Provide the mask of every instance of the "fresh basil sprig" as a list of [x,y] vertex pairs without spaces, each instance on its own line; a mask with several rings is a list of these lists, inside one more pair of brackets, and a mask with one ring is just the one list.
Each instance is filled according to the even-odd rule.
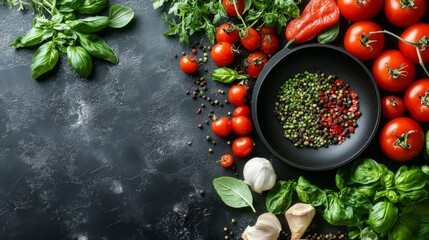
[[252,195],[248,186],[244,181],[236,179],[232,177],[220,177],[213,180],[213,184],[215,189],[222,200],[225,204],[231,207],[236,208],[251,207],[254,213],[255,209],[253,206],[253,199]]
[[230,84],[237,80],[242,80],[247,79],[247,76],[246,75],[238,74],[238,72],[233,69],[225,67],[223,67],[215,70],[211,73],[212,79],[215,81],[222,82],[220,83]]
[[280,214],[284,214],[290,206],[292,202],[292,197],[295,187],[296,183],[293,181],[286,181],[278,180],[271,190],[269,192],[266,199],[266,207],[268,211],[272,213],[277,215]]

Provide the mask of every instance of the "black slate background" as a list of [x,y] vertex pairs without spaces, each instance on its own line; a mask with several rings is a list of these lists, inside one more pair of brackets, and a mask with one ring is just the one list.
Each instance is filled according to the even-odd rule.
[[[211,179],[226,175],[241,174],[245,160],[237,159],[237,171],[222,169],[216,161],[221,155],[230,151],[225,139],[214,138],[217,142],[212,155],[208,153],[209,143],[204,140],[206,135],[212,135],[208,127],[199,130],[196,125],[204,121],[210,108],[221,116],[234,109],[231,105],[213,107],[202,100],[194,100],[184,93],[194,87],[194,77],[182,74],[174,55],[190,51],[189,47],[179,44],[176,38],[166,38],[162,34],[166,27],[161,18],[161,11],[153,10],[151,1],[129,1],[118,0],[109,2],[123,4],[134,8],[136,19],[125,29],[104,31],[102,35],[117,53],[121,61],[116,66],[94,58],[94,71],[89,79],[84,79],[75,74],[63,56],[57,69],[40,81],[31,80],[29,65],[35,49],[16,50],[8,46],[18,35],[23,35],[32,25],[32,14],[9,9],[4,6],[0,7],[0,205],[0,239],[203,239],[224,239],[224,226],[235,232],[233,239],[237,239],[247,225],[253,225],[258,215],[265,212],[265,194],[253,194],[257,215],[249,209],[232,209],[224,205],[212,187]],[[300,174],[324,187],[333,187],[335,171],[315,172],[302,171],[288,166],[269,153],[257,136],[252,133],[257,146],[251,156],[262,156],[271,160],[280,179],[297,178]],[[394,169],[397,165],[385,159],[378,148],[376,140],[363,155],[373,157]],[[343,230],[332,228],[318,218],[310,232],[327,233]],[[208,95],[223,101],[227,95],[217,94],[217,89],[228,89],[209,80]],[[207,104],[201,115],[194,114],[202,102]],[[201,74],[207,76],[203,69],[214,69],[213,63],[201,67]],[[230,223],[232,218],[238,219],[236,225]],[[421,159],[415,159],[412,163],[421,164]],[[288,227],[280,216],[284,228]],[[195,39],[204,43],[205,39]]]

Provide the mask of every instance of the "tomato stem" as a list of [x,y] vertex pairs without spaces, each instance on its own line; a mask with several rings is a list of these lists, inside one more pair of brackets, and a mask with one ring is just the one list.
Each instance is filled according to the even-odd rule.
[[236,14],[237,14],[237,16],[243,24],[244,27],[246,32],[248,31],[247,26],[244,20],[239,12],[237,7],[236,0],[232,0]]
[[397,140],[392,144],[395,146],[399,146],[403,148],[404,149],[410,149],[412,145],[408,144],[408,137],[413,133],[418,132],[415,130],[410,130],[409,132],[403,133],[399,136],[398,137],[395,132],[394,134],[397,138]]
[[390,68],[390,67],[386,62],[386,65],[387,71],[392,78],[395,79],[399,78],[401,76],[407,76],[409,72],[401,70],[408,67],[408,65],[402,64],[398,67],[394,69]]

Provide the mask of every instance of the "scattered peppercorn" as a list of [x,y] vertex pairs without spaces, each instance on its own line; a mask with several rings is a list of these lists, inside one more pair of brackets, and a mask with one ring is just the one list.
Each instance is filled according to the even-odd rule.
[[209,153],[213,153],[215,151],[211,148],[209,148],[208,151]]
[[203,129],[203,125],[200,123],[197,125],[199,129]]

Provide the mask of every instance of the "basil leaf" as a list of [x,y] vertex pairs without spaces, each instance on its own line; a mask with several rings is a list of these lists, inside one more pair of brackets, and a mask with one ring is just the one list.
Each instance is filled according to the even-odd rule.
[[165,2],[169,2],[166,0],[153,0],[153,7],[154,9],[158,9],[158,8],[162,7]]
[[297,183],[296,190],[298,197],[302,202],[310,204],[313,206],[320,206],[327,203],[327,200],[326,193],[316,186],[309,183],[311,182],[307,181],[304,177],[300,176]]
[[360,240],[379,240],[379,237],[378,236],[371,228],[367,227],[365,228],[364,228],[360,234]]
[[404,205],[405,205],[421,201],[428,198],[429,196],[429,192],[424,188],[420,189],[407,192],[399,191],[399,202],[400,202]]
[[32,62],[30,66],[32,77],[32,78],[36,79],[41,75],[53,69],[58,61],[59,55],[59,51],[55,48],[55,44],[51,41],[49,41],[44,44],[38,48],[32,59]]
[[268,211],[272,213],[277,215],[280,214],[284,214],[286,211],[290,206],[292,202],[292,197],[294,188],[296,184],[294,181],[282,181],[280,180],[276,182],[276,183],[273,187],[269,192],[266,199],[266,207]]
[[59,3],[60,6],[59,9],[60,12],[64,12],[67,13],[72,12],[77,9],[83,4],[83,0],[61,0]]
[[[427,224],[420,224],[419,228],[417,232],[417,235],[416,240],[425,240],[429,239],[429,224],[425,223]],[[411,239],[413,238],[409,238],[407,239]]]
[[413,239],[414,235],[413,234],[408,227],[402,224],[398,223],[396,224],[395,224],[389,232],[388,235],[388,239],[391,240],[400,240],[409,239]]
[[425,135],[425,148],[424,155],[427,161],[428,160],[429,162],[429,131],[427,131]]
[[97,35],[93,34],[87,34],[77,33],[78,39],[81,45],[87,52],[93,56],[106,60],[114,64],[118,64],[118,58],[116,54],[113,50],[102,38]]
[[115,5],[112,5],[109,11],[109,16],[110,20],[109,23],[109,27],[114,28],[121,28],[125,26],[133,19],[134,15],[134,13],[132,9],[128,7],[117,4],[113,4]]
[[278,6],[284,14],[286,14],[294,18],[299,18],[300,16],[300,12],[299,8],[295,2],[294,0],[285,0],[281,1],[277,1]]
[[93,14],[97,13],[106,8],[107,4],[107,0],[84,0],[82,5],[78,8],[78,11],[83,14]]
[[78,74],[86,78],[87,77],[91,74],[93,65],[92,66],[92,61],[91,57],[85,50],[85,49],[79,46],[68,46],[67,49],[67,59],[69,63],[74,69]]
[[337,37],[339,33],[340,26],[338,22],[336,24],[331,27],[326,29],[319,34],[318,35],[317,39],[319,43],[324,44],[330,43],[334,41]]
[[82,33],[92,33],[97,32],[103,29],[108,26],[109,22],[109,18],[105,16],[97,16],[93,17],[87,17],[87,18],[70,21],[66,22],[72,29]]
[[250,0],[249,1],[245,1],[245,7],[243,13],[247,12],[251,7],[252,3],[252,1]]
[[213,71],[211,74],[213,80],[216,81],[227,84],[230,84],[239,79],[244,79],[248,78],[244,75],[241,75],[237,73],[238,72],[230,68],[222,67],[224,68],[219,68]]
[[253,200],[252,195],[248,186],[244,181],[240,180],[230,177],[220,177],[213,180],[213,184],[215,189],[222,200],[225,204],[231,207],[236,208],[251,207],[254,213],[256,212],[253,206]]
[[36,45],[42,42],[43,37],[45,33],[44,29],[33,27],[23,36],[21,36],[17,37],[15,41],[11,43],[11,46],[14,48],[27,47]]
[[343,204],[342,203],[338,197],[338,193],[330,193],[332,194],[328,194],[328,201],[327,199],[328,204],[323,213],[323,218],[330,224],[336,226],[353,226],[354,215],[353,210],[350,206],[347,206]]
[[358,191],[365,195],[368,199],[373,200],[376,193],[376,191],[379,186],[377,183],[373,183],[375,184],[365,185],[364,185],[357,187],[357,191]]
[[389,188],[389,187],[393,186],[395,179],[395,174],[391,171],[384,165],[380,164],[380,166],[383,170],[384,172],[381,177],[380,179],[381,181],[381,185],[385,187],[385,188]]
[[381,202],[379,202],[374,205],[369,213],[368,219],[368,223],[371,228],[377,233],[384,235],[386,233],[392,228],[396,221],[398,217],[398,210],[396,206],[389,202],[385,201]]
[[396,176],[394,184],[395,188],[402,191],[408,191],[417,190],[423,188],[426,184],[427,175],[422,172],[421,168],[415,168],[417,169],[412,169],[405,171],[403,170]]
[[367,158],[368,159],[364,159],[360,162],[358,162],[358,165],[354,167],[354,169],[351,175],[351,181],[355,183],[366,184],[373,183],[379,180],[383,173],[383,169],[380,166],[375,160]]
[[342,189],[339,194],[339,199],[344,205],[352,207],[354,211],[361,213],[368,213],[370,209],[371,209],[373,205],[367,197],[361,192],[354,188],[349,187],[345,187],[347,188]]
[[427,175],[429,176],[429,166],[428,165],[424,165],[421,167],[422,171],[423,172]]

